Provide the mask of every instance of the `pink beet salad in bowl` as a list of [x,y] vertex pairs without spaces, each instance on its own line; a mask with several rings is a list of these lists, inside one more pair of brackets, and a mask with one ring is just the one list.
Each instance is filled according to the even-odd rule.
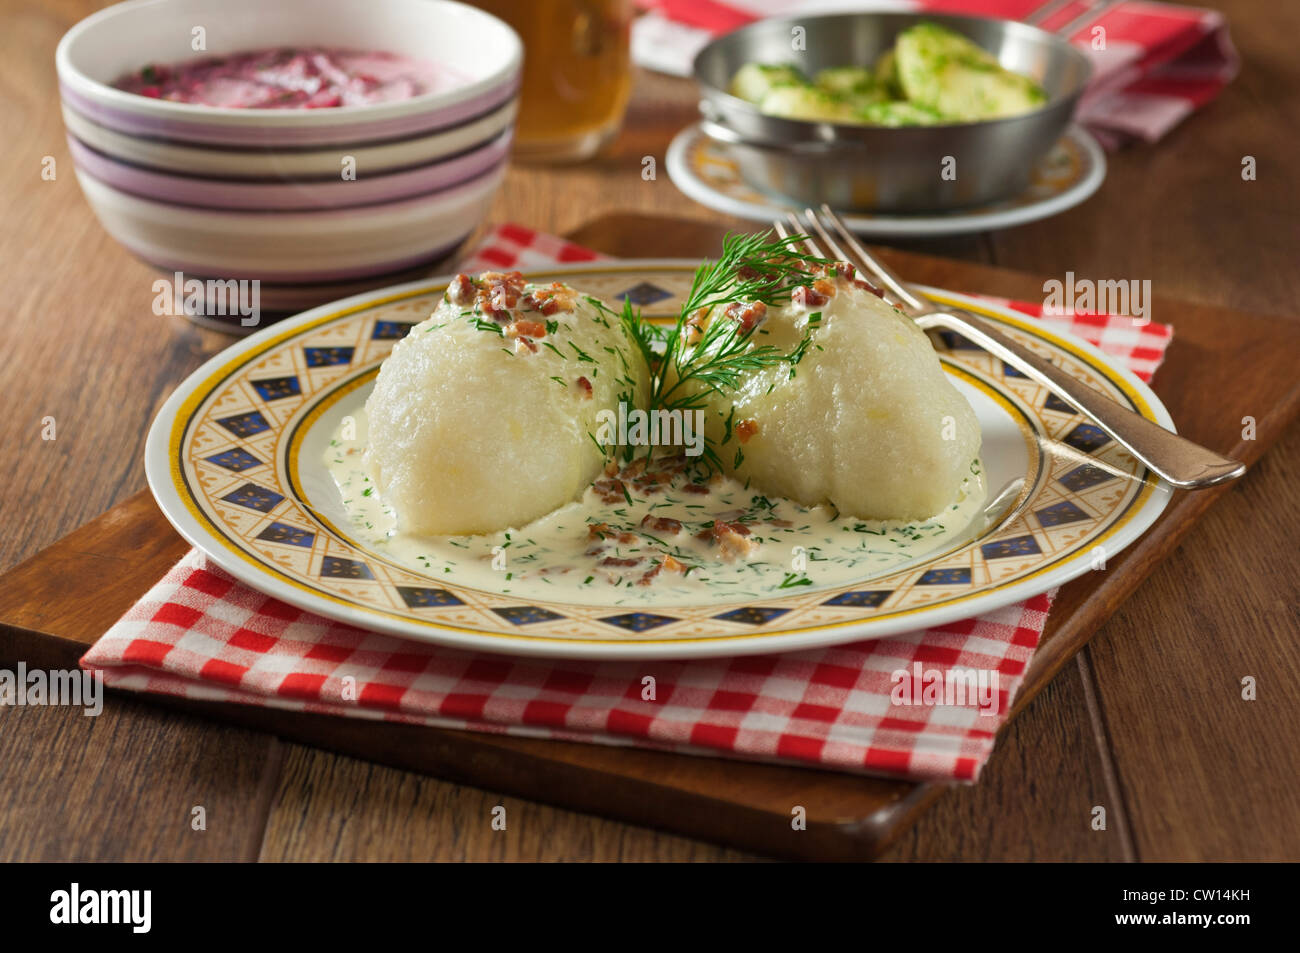
[[104,227],[132,252],[166,271],[207,278],[260,280],[265,310],[294,310],[340,297],[425,268],[454,251],[482,220],[505,172],[518,100],[523,43],[510,27],[490,14],[451,0],[222,0],[130,0],[94,13],[65,33],[56,53],[64,122],[80,186]]
[[436,63],[380,51],[361,51],[344,49],[279,47],[164,65],[150,64],[118,80],[114,85],[121,90],[156,99],[214,107],[254,109],[281,108],[307,109],[367,105],[407,100],[428,93],[454,89],[466,81],[457,73]]

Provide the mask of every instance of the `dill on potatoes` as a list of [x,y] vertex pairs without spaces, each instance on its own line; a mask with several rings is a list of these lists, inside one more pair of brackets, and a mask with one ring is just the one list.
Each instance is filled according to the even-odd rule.
[[[708,394],[735,391],[745,373],[784,363],[797,364],[809,347],[814,321],[804,339],[790,354],[770,344],[751,343],[753,327],[745,332],[737,321],[708,321],[715,308],[738,302],[776,307],[787,304],[795,287],[807,283],[810,268],[834,264],[830,260],[804,254],[800,249],[805,235],[775,238],[771,231],[755,234],[729,233],[724,239],[721,257],[698,268],[674,326],[665,333],[638,319],[625,299],[622,319],[629,333],[653,369],[649,410],[688,412],[705,408]],[[706,437],[702,454],[704,466],[710,471],[723,469],[717,447]],[[704,326],[697,341],[687,342],[694,318]],[[725,443],[731,438],[731,420],[727,421]],[[656,362],[655,344],[663,344]]]

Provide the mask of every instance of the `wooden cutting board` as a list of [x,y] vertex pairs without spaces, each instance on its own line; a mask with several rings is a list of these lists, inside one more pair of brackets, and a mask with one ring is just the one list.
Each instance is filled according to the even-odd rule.
[[[905,828],[946,786],[860,777],[815,770],[565,742],[541,741],[144,695],[148,700],[372,761],[790,859],[868,860]],[[26,662],[29,667],[67,668],[188,549],[144,490],[0,577],[0,663]],[[1300,354],[1300,324],[1241,312],[1155,298],[1152,317],[1175,326],[1175,339],[1153,384],[1183,433],[1199,442],[1252,464],[1300,412],[1294,355]],[[1101,572],[1091,573],[1062,588],[1010,718],[1014,718],[1137,586],[1226,488],[1177,495],[1153,528]],[[618,214],[597,220],[570,236],[574,241],[616,256],[703,256],[716,253],[723,231],[712,223]],[[1040,301],[1043,280],[1010,271],[883,249],[883,257],[911,280],[944,288]],[[791,808],[797,804],[807,808],[807,831],[791,831]],[[1243,417],[1254,418],[1256,439],[1243,440]]]

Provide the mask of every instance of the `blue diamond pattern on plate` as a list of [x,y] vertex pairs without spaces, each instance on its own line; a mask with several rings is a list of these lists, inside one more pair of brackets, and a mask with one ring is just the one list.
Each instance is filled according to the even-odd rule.
[[1054,393],[1049,393],[1044,403],[1044,409],[1060,413],[1073,414],[1077,411]]
[[643,281],[615,296],[620,300],[625,299],[629,300],[638,307],[645,307],[649,305],[672,297],[672,293],[650,283]]
[[1046,528],[1062,525],[1092,518],[1087,513],[1070,501],[1064,501],[1036,511],[1036,515],[1041,525]]
[[972,573],[970,568],[962,567],[932,569],[925,572],[918,581],[917,585],[968,585],[971,581]]
[[256,538],[270,542],[303,547],[311,547],[316,534],[308,530],[280,522],[272,522],[258,534]]
[[1091,453],[1109,442],[1111,438],[1096,426],[1080,423],[1063,438],[1063,442],[1085,453]]
[[444,589],[402,586],[395,587],[408,608],[427,608],[463,605],[463,601]]
[[746,606],[714,616],[715,619],[752,625],[761,625],[789,611],[788,609]]
[[374,579],[373,573],[368,566],[362,561],[338,557],[327,556],[323,558],[320,573],[321,577],[351,579]]
[[405,337],[414,325],[414,323],[390,321],[377,321],[373,328],[371,336],[372,340],[397,340]]
[[876,590],[874,591],[853,591],[842,593],[826,601],[823,605],[849,607],[879,607],[888,597],[893,590]]
[[1091,464],[1084,464],[1068,472],[1057,481],[1076,493],[1115,478],[1113,474]]
[[304,354],[307,366],[312,368],[326,366],[350,364],[353,358],[354,348],[349,346],[341,346],[337,347],[303,347]]
[[990,542],[981,545],[981,551],[986,559],[992,559],[1041,554],[1041,549],[1036,539],[1031,534]]
[[563,618],[560,614],[539,607],[529,606],[514,606],[516,607],[493,608],[493,611],[514,625],[519,626],[533,624]]
[[1003,361],[1002,365],[1004,377],[1019,378],[1024,378],[1027,376],[1011,365]]
[[625,614],[606,617],[602,617],[599,621],[635,632],[640,632],[655,628],[662,625],[677,621],[676,618],[641,612],[633,612]]
[[232,448],[204,459],[233,472],[241,472],[261,465],[262,461],[241,448]]
[[263,512],[268,513],[284,499],[282,495],[251,483],[246,483],[220,498],[224,501]]
[[249,437],[270,429],[268,422],[258,410],[245,413],[219,419],[215,422],[238,437]]
[[301,395],[301,390],[297,376],[287,376],[276,378],[250,381],[263,400],[268,402],[276,400]]

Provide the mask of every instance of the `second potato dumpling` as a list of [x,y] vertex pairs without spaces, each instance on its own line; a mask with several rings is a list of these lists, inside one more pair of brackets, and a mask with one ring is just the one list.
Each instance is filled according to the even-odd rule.
[[725,466],[758,491],[786,496],[806,505],[831,504],[842,513],[863,519],[916,520],[934,516],[954,502],[981,447],[981,431],[973,410],[948,379],[926,334],[916,324],[883,300],[845,264],[821,268],[793,291],[789,304],[774,308],[740,302],[716,310],[709,320],[734,320],[753,348],[769,345],[795,358],[747,372],[736,391],[707,395],[706,425]]
[[559,282],[547,286],[527,285],[519,272],[456,276],[436,311],[398,343],[383,364],[366,407],[369,431],[369,463],[382,499],[395,510],[399,530],[415,535],[478,534],[522,526],[578,498],[602,469],[606,456],[593,440],[600,410],[616,411],[620,401],[641,408],[649,386],[644,356],[613,312]]

